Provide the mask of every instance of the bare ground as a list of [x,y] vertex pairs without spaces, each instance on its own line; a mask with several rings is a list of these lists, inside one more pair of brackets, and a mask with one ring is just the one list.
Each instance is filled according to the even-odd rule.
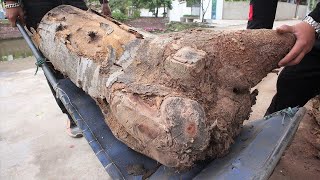
[[319,110],[312,109],[311,107],[308,107],[308,111],[304,117],[291,144],[287,149],[281,159],[269,180],[279,180],[277,179],[286,180],[298,180],[303,179],[312,180],[316,180],[320,178],[320,127],[316,120],[317,115],[319,119],[318,113],[315,117],[315,111],[319,112]]

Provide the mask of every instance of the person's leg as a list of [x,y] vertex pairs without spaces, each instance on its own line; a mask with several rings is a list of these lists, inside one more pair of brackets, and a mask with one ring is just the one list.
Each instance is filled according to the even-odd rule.
[[278,77],[277,86],[277,92],[272,101],[266,113],[266,115],[270,114],[288,107],[303,106],[312,98],[319,94],[320,94],[320,40],[318,40],[315,45],[312,51],[306,55],[302,61],[298,65],[285,67]]
[[[83,136],[82,133],[82,132],[74,121],[69,113],[66,108],[61,101],[56,95],[56,91],[54,90],[52,86],[47,79],[47,82],[54,97],[56,102],[60,108],[63,113],[67,115],[68,119],[67,120],[67,132],[69,136],[75,138],[79,138]],[[64,79],[64,77],[59,71],[55,71],[52,64],[49,62],[47,62],[48,67],[49,66],[53,73],[56,79],[57,77],[58,81],[60,79]]]
[[[49,11],[54,8],[60,5],[61,5],[61,1],[55,0],[32,0],[24,2],[24,7],[26,14],[26,25],[28,29],[32,28],[36,29],[43,16]],[[82,135],[81,131],[77,126],[61,101],[56,97],[56,93],[51,84],[50,84],[47,79],[48,84],[53,95],[58,105],[63,113],[67,114],[68,118],[67,127],[67,132],[69,136],[79,138],[77,137],[82,137]],[[54,70],[53,66],[48,61],[47,63],[51,69],[56,79],[62,79],[65,77],[59,72]]]
[[26,25],[28,29],[32,28],[36,29],[43,16],[49,11],[54,8],[58,6],[59,4],[57,1],[53,0],[31,0],[27,1],[23,1],[25,13]]
[[251,0],[250,3],[249,18],[247,26],[247,29],[264,29],[262,28],[268,29],[272,29],[275,17],[277,6],[278,0]]
[[27,0],[29,1],[24,1],[24,5],[26,21],[26,25],[29,30],[32,26],[32,28],[36,29],[38,24],[41,20],[42,18],[47,12],[56,7],[63,4],[70,5],[76,7],[80,9],[86,10],[88,9],[84,1],[82,0]]

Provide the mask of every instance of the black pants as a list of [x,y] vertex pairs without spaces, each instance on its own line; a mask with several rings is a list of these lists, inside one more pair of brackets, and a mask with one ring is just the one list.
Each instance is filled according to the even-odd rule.
[[65,4],[66,5],[71,5],[80,9],[86,10],[88,9],[84,1],[82,0],[25,0],[27,1],[23,1],[25,13],[26,22],[26,26],[29,28],[31,27],[35,29],[36,29],[38,24],[46,13],[57,6]]
[[[32,28],[36,29],[43,16],[49,11],[54,8],[62,4],[71,5],[81,9],[86,10],[88,9],[84,1],[82,0],[27,0],[29,1],[24,1],[24,8],[26,17],[26,25],[28,29]],[[75,125],[73,120],[61,101],[56,97],[56,93],[53,89],[52,85],[47,81],[50,88],[57,103],[61,109],[63,113],[67,114],[68,117],[71,121],[73,125]],[[52,65],[48,61],[48,65],[51,69],[55,78],[59,79],[63,79],[64,77],[61,73],[55,70]]]
[[[312,98],[320,93],[320,40],[317,40],[311,52],[308,53],[298,65],[285,67],[279,75],[277,82],[277,92],[272,101],[266,113],[266,115],[270,114],[288,107],[303,106]],[[253,6],[253,14],[252,19],[249,19],[248,24],[248,29],[259,29],[263,28],[270,29],[273,27],[273,23],[275,16],[277,4],[277,1],[255,0],[251,0],[250,4]]]
[[268,29],[272,29],[275,17],[277,6],[278,0],[251,0],[250,3],[250,7],[249,18],[247,26],[248,29],[260,29],[264,28]]

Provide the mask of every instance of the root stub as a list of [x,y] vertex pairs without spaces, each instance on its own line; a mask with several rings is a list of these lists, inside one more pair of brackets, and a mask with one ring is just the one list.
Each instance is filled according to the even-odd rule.
[[52,63],[57,71],[61,72],[96,100],[103,113],[110,113],[105,115],[105,120],[116,137],[131,148],[152,158],[167,166],[181,168],[187,168],[191,166],[197,161],[225,155],[233,142],[234,137],[240,132],[241,125],[250,112],[252,99],[249,89],[254,86],[273,69],[277,67],[278,61],[286,55],[295,42],[294,36],[290,34],[279,35],[274,30],[250,30],[234,31],[190,30],[182,32],[157,36],[134,29],[111,19],[106,19],[90,12],[83,11],[70,6],[59,6],[48,13],[42,20],[35,36],[39,47],[43,53]]

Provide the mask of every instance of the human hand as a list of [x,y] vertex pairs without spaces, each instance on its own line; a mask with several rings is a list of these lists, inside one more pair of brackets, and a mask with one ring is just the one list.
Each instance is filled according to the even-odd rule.
[[108,3],[103,3],[102,6],[102,14],[106,16],[111,16],[111,10]]
[[301,22],[293,26],[284,25],[276,29],[278,33],[282,34],[285,33],[293,33],[296,37],[296,42],[292,49],[291,50],[278,64],[280,66],[289,66],[299,64],[300,62],[307,53],[311,51],[315,42],[315,30],[312,26],[305,22]]
[[[16,21],[19,20],[23,24],[25,24],[24,17],[24,12],[22,8],[23,7],[17,7],[13,8],[10,8],[6,9],[6,16],[7,18],[10,22],[12,26],[16,26]],[[15,1],[6,1],[6,4],[11,4],[15,3]]]

